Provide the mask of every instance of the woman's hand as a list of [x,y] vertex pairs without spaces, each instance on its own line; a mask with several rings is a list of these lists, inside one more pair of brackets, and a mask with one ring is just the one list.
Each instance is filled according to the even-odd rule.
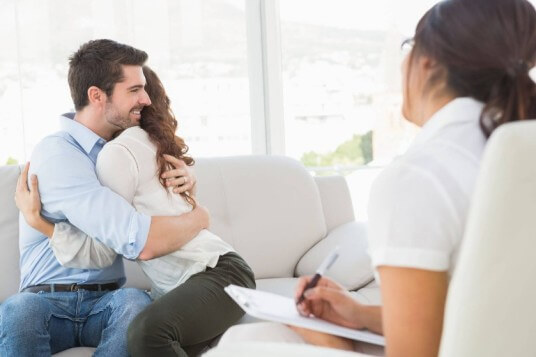
[[16,205],[23,215],[26,221],[31,225],[40,218],[41,206],[40,196],[38,190],[38,183],[36,175],[32,175],[30,179],[31,189],[29,189],[27,184],[29,167],[30,163],[27,162],[17,182],[15,194],[15,201]]
[[164,159],[174,167],[174,169],[171,169],[165,172],[161,177],[166,180],[166,185],[169,187],[174,187],[173,192],[179,194],[184,192],[188,192],[191,196],[195,196],[196,192],[196,183],[197,181],[194,172],[192,168],[185,164],[185,162],[175,157],[170,155],[164,154]]
[[[343,326],[356,329],[361,329],[366,327],[363,322],[364,306],[359,303],[348,293],[344,287],[326,277],[322,277],[319,281],[315,288],[309,289],[304,292],[305,300],[296,306],[301,315],[307,316],[311,315],[334,323]],[[297,302],[312,277],[300,277],[295,296]]]
[[331,348],[353,351],[354,349],[354,341],[341,337],[328,334],[321,332],[299,327],[293,326],[288,326],[298,334],[309,344]]
[[30,189],[27,184],[28,178],[28,174],[30,163],[27,162],[17,182],[15,194],[15,203],[23,215],[27,223],[33,228],[39,231],[48,237],[52,237],[54,229],[54,225],[43,218],[40,213],[42,207],[38,187],[38,181],[36,176],[32,175],[30,179]]

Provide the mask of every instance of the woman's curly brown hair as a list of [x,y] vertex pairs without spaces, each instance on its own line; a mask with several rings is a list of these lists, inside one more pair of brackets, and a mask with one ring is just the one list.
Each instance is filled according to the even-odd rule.
[[[183,161],[186,165],[191,166],[195,164],[194,159],[186,155],[189,149],[182,138],[175,135],[178,123],[170,107],[170,100],[166,93],[162,83],[159,78],[153,70],[147,66],[143,66],[143,72],[146,79],[146,84],[145,89],[151,99],[152,105],[143,108],[140,127],[147,132],[152,142],[156,145],[157,149],[156,157],[158,168],[158,177],[163,187],[167,189],[166,182],[161,176],[165,171],[173,167],[162,156],[166,154],[173,156]],[[188,192],[180,193],[191,206],[195,209],[196,201]]]

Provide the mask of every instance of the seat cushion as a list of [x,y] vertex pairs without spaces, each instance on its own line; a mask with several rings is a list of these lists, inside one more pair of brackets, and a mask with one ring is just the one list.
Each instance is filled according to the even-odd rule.
[[72,348],[58,353],[53,355],[55,357],[91,357],[95,351],[95,348],[87,347],[75,347],[77,348]]
[[370,355],[353,352],[321,347],[317,346],[302,344],[281,343],[273,342],[242,342],[244,343],[231,344],[217,347],[204,354],[205,357],[248,357],[252,356],[261,357],[271,357],[275,356],[282,357],[293,357],[297,356],[320,357],[370,357]]

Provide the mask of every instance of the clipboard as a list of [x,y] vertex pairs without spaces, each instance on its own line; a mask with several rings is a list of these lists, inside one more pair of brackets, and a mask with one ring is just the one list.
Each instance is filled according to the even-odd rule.
[[351,339],[365,342],[377,345],[385,346],[385,340],[383,336],[364,330],[357,330],[341,326],[313,317],[305,317],[300,315],[297,310],[293,299],[287,297],[272,293],[240,287],[232,284],[224,288],[224,289],[229,296],[248,314],[254,317],[265,320],[278,322],[314,330]]

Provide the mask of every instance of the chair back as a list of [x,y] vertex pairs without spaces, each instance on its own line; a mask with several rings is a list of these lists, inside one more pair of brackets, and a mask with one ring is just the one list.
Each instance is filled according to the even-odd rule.
[[440,355],[446,357],[482,356],[493,357],[534,355],[536,351],[536,121],[524,121],[504,125],[497,129],[491,137],[486,147],[468,219],[459,259],[448,292]]

